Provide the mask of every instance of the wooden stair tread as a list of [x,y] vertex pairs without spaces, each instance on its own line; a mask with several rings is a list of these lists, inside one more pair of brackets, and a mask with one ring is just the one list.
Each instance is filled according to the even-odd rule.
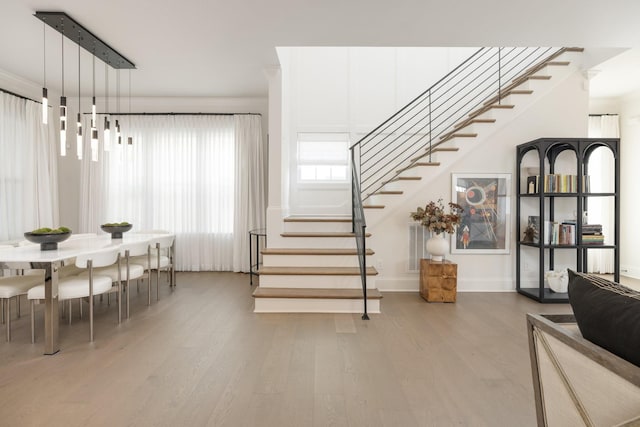
[[583,52],[584,50],[584,48],[578,47],[568,47],[563,49],[565,50],[563,51],[568,52]]
[[500,109],[512,109],[516,106],[515,105],[509,104],[496,104],[489,106],[489,108]]
[[[253,293],[253,298],[294,298],[317,299],[363,299],[363,291],[360,289],[329,289],[307,288],[265,288],[258,286]],[[367,300],[383,299],[383,296],[377,288],[367,289]]]
[[332,223],[334,222],[345,223],[349,223],[352,221],[350,217],[343,217],[345,218],[339,217],[286,217],[283,222],[328,222]]
[[570,61],[550,61],[545,64],[545,65],[552,66],[566,66],[570,65]]
[[[355,237],[354,233],[350,232],[283,232],[280,237]],[[371,235],[370,233],[366,233],[366,237],[370,237]]]
[[414,166],[440,166],[440,162],[417,162],[412,165]]
[[462,122],[455,125],[453,129],[460,129],[467,126],[474,124],[491,124],[496,122],[496,119],[488,119],[490,118],[479,119],[473,118],[475,119],[468,119]]
[[[338,248],[334,249],[328,248],[324,249],[312,248],[265,248],[260,252],[264,255],[339,255],[343,256],[350,255],[358,255],[357,249],[348,249]],[[366,255],[373,255],[374,251],[368,247],[366,250]]]
[[442,136],[441,139],[452,138],[460,137],[461,138],[474,138],[478,136],[478,134],[476,133],[453,133],[451,134]]
[[[432,153],[439,152],[455,152],[459,151],[459,148],[457,147],[437,147],[431,150]],[[495,121],[493,118],[492,120],[495,122]]]
[[383,191],[379,191],[375,193],[372,194],[375,195],[401,195],[405,192],[398,190],[392,190],[394,191],[389,190],[385,190]]
[[[257,271],[261,275],[290,275],[337,276],[360,276],[360,267],[277,267],[263,266]],[[367,267],[367,276],[371,276],[379,274],[374,267]]]
[[510,90],[507,94],[526,95],[534,94],[532,93],[535,91],[531,90],[519,89],[515,89],[514,90]]
[[366,209],[384,209],[385,207],[385,205],[363,205],[363,208]]
[[404,177],[398,177],[395,179],[400,180],[420,180],[423,178],[421,177],[406,176]]
[[523,80],[550,80],[552,77],[549,75],[531,75],[523,78]]

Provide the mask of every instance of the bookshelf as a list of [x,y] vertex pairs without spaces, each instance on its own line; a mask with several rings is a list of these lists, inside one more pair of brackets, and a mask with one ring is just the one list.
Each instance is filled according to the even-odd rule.
[[[620,214],[619,185],[619,138],[541,138],[517,146],[516,201],[516,288],[519,293],[543,303],[568,302],[568,293],[553,291],[545,281],[545,272],[567,268],[582,272],[587,271],[590,256],[596,256],[595,251],[609,251],[613,259],[614,280],[619,282],[619,218]],[[607,217],[603,223],[593,223],[588,214],[590,205],[594,210],[597,205],[606,207]],[[602,162],[608,162],[609,176],[602,177]],[[596,174],[595,179],[589,172]]]

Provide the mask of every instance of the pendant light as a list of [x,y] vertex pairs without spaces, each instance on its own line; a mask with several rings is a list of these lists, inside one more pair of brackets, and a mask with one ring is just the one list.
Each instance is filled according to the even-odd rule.
[[129,133],[130,135],[128,136],[127,141],[128,146],[132,146],[133,142],[133,139],[131,135],[131,71],[129,68],[128,74],[129,72],[128,79],[129,77],[128,88],[128,109],[129,117],[128,116]]
[[78,103],[77,124],[76,147],[77,157],[81,160],[83,156],[82,137],[82,129],[81,106],[81,80],[80,82],[81,74],[80,51],[80,31],[78,34],[78,98]]
[[92,104],[91,127],[91,160],[97,163],[98,159],[98,149],[99,145],[97,124],[96,109],[95,84],[95,49],[94,47],[93,62],[92,95]]
[[60,101],[60,156],[66,156],[66,140],[67,118],[67,113],[66,98],[64,94],[65,90],[64,67],[64,24],[63,22],[61,30],[62,50],[61,54],[62,74],[62,91]]
[[43,77],[42,100],[42,123],[46,125],[48,122],[48,91],[46,85],[46,24],[47,23],[43,22]]
[[104,129],[104,139],[103,143],[104,151],[106,152],[110,151],[111,146],[110,135],[110,123],[108,118],[109,110],[109,78],[107,61],[105,61],[105,106]]
[[[120,68],[116,72],[116,109],[117,117],[119,117],[120,111]],[[115,124],[115,133],[117,144],[120,145],[122,144],[122,138],[120,124],[118,119],[116,119]]]

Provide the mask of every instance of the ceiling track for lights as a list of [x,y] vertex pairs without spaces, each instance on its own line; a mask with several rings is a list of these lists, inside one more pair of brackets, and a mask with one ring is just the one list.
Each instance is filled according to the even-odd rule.
[[135,65],[129,60],[92,33],[64,12],[36,11],[34,16],[53,28],[74,42],[79,44],[83,48],[115,69],[136,69]]

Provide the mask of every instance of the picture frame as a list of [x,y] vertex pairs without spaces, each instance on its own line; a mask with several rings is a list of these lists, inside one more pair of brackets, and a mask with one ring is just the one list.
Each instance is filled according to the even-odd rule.
[[510,254],[510,222],[511,190],[511,173],[452,173],[452,202],[459,204],[463,209],[461,224],[457,226],[456,233],[451,235],[451,254]]

